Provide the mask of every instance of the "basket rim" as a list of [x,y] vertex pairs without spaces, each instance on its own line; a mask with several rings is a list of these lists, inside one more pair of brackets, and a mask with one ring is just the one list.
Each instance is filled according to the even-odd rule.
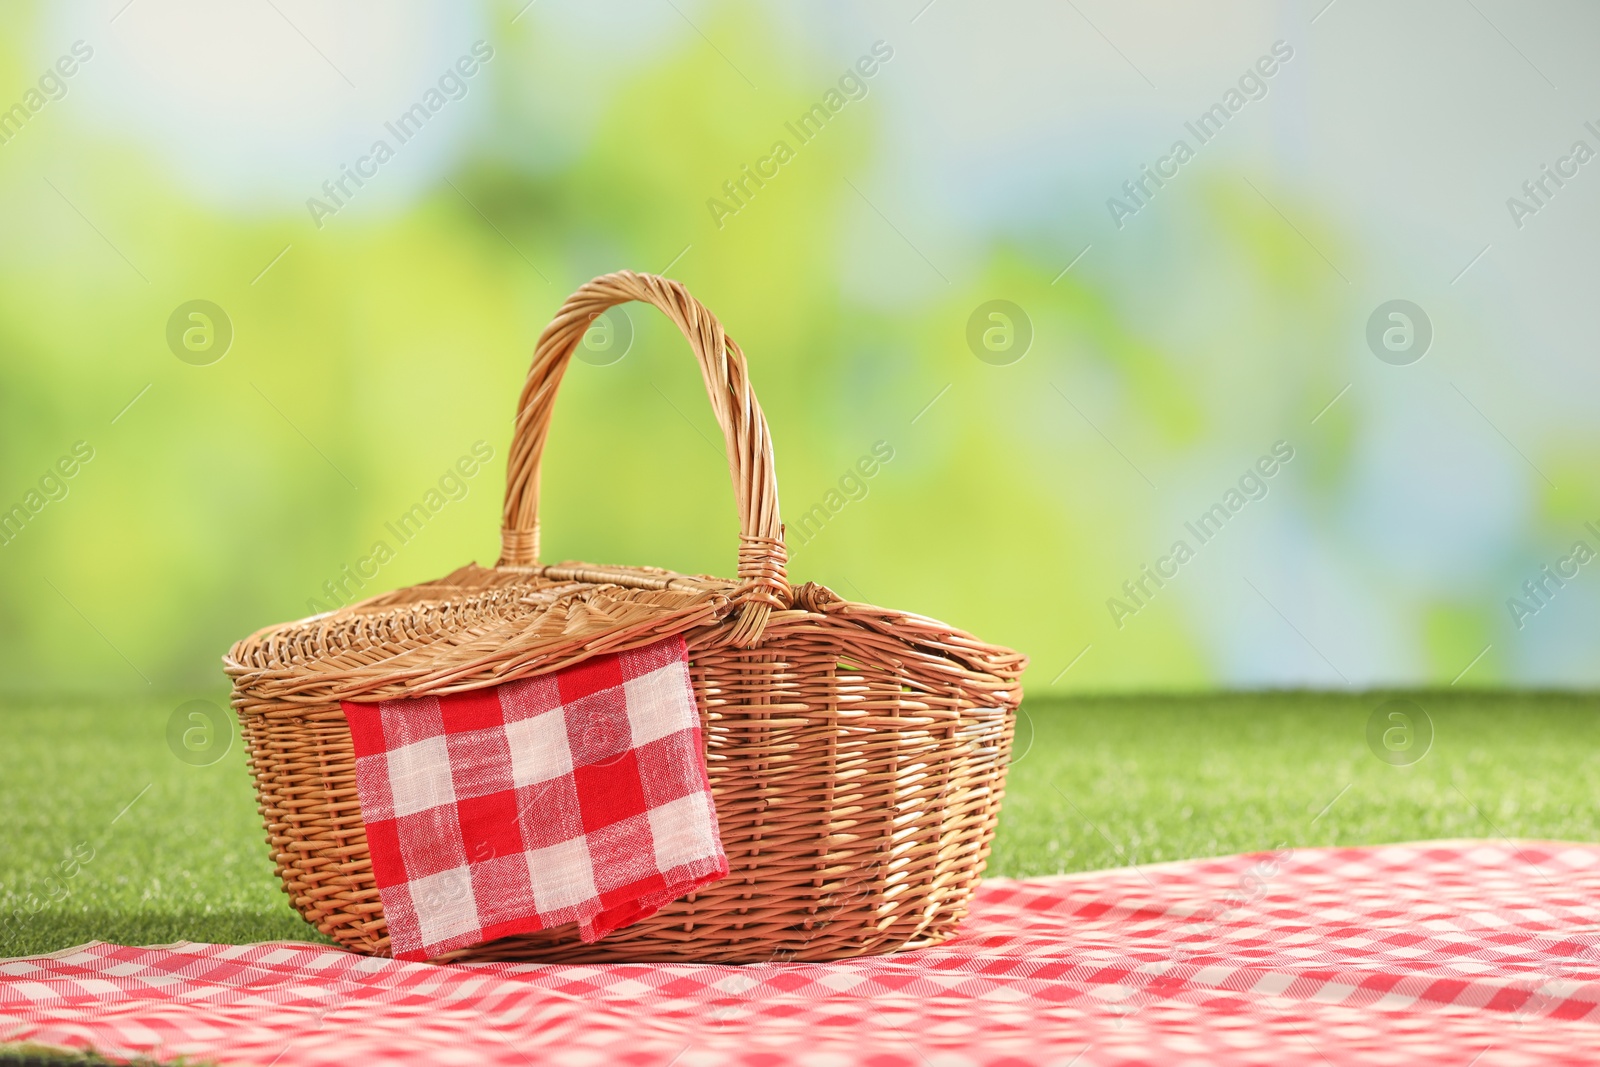
[[[237,697],[277,704],[372,703],[408,697],[472,691],[562,669],[597,655],[625,650],[675,635],[707,630],[724,639],[738,621],[734,581],[707,575],[686,575],[660,568],[568,562],[550,565],[482,567],[471,563],[437,579],[395,589],[330,611],[264,627],[235,643],[222,660]],[[989,644],[960,629],[915,613],[845,599],[816,582],[796,586],[769,620],[769,625],[797,616],[826,614],[916,647],[916,630],[959,648],[970,667],[1003,678],[1019,677],[1027,659],[1020,653]],[[611,626],[602,621],[540,641],[527,639],[553,612],[596,601],[622,604],[636,616]],[[543,609],[491,615],[495,622],[471,641],[473,618],[452,627],[450,620],[515,599],[526,603],[529,592],[550,594]],[[432,620],[438,632],[393,654],[368,657],[379,644],[370,635],[398,627],[412,634],[417,620]],[[284,655],[305,645],[321,649],[318,655]],[[416,596],[432,588],[452,591],[441,597]]]

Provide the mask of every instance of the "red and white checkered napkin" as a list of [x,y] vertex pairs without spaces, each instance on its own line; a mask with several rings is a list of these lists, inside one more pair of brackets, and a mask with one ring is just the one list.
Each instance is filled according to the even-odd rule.
[[592,658],[563,670],[468,693],[343,706],[354,740],[359,801],[394,958],[420,961],[492,939],[576,922],[585,943],[602,937],[727,874],[701,746],[701,731],[682,637],[675,636],[642,648]]

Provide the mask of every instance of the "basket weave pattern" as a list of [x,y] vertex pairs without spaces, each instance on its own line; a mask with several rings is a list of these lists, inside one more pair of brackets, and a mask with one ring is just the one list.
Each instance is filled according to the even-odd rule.
[[[688,646],[710,780],[731,876],[591,945],[582,945],[573,926],[493,941],[447,958],[555,961],[832,959],[934,943],[949,935],[965,913],[986,859],[998,817],[1025,659],[928,618],[841,599],[819,584],[788,585],[771,440],[740,351],[713,316],[674,281],[621,271],[580,287],[541,336],[518,408],[508,465],[501,558],[493,569],[469,565],[442,579],[379,596],[328,614],[264,630],[236,644],[225,659],[276,866],[295,908],[320,931],[355,951],[384,955],[389,944],[357,800],[353,749],[340,700],[367,702],[478,689],[682,633]],[[670,316],[689,340],[724,434],[741,526],[736,579],[681,575],[653,568],[537,563],[539,468],[559,380],[592,318],[628,299],[649,302]]]

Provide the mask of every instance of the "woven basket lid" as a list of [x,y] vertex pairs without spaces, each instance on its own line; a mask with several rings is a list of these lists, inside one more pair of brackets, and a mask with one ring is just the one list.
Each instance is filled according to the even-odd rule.
[[737,582],[710,577],[690,577],[655,568],[602,568],[570,563],[522,568],[465,566],[443,578],[391,592],[327,613],[265,629],[234,645],[224,663],[239,688],[258,698],[322,705],[339,700],[367,701],[471,690],[558,668],[596,654],[621,651],[727,618]]

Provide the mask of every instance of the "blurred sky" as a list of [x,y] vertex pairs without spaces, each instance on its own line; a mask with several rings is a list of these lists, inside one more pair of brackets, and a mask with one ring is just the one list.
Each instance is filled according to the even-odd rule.
[[[494,557],[511,411],[536,334],[574,286],[608,269],[666,270],[710,306],[744,347],[775,437],[786,520],[822,506],[827,523],[791,544],[791,574],[857,598],[930,614],[1031,655],[1030,692],[1260,686],[1594,685],[1600,566],[1572,555],[1578,540],[1600,553],[1592,298],[1600,163],[1594,63],[1600,9],[1575,2],[1262,3],[738,4],[716,2],[344,4],[114,0],[108,4],[8,5],[0,15],[0,237],[0,509],[23,508],[0,550],[0,683],[8,690],[206,690],[228,643],[259,627],[300,616],[480,439],[495,455],[362,590],[371,594]],[[545,555],[732,574],[736,527],[719,436],[685,346],[652,310],[629,307],[634,342],[621,359],[574,363],[559,403],[545,471]],[[233,336],[225,354],[179,356],[168,321],[197,299],[220,309]],[[1432,333],[1426,350],[1372,346],[1368,320],[1395,300],[1405,327]],[[995,300],[1032,335],[1026,351],[973,349]],[[743,203],[723,191],[780,140],[793,154]],[[383,139],[394,154],[336,199],[323,190]],[[439,106],[404,144],[387,126],[432,94]],[[839,482],[880,441],[894,452],[870,480]],[[793,125],[833,91],[839,106],[803,141]],[[1189,525],[1220,503],[1228,521],[1204,541]],[[1192,126],[1219,103],[1227,121],[1202,141]],[[94,458],[52,476],[80,441]],[[1129,195],[1147,165],[1171,176]]]

